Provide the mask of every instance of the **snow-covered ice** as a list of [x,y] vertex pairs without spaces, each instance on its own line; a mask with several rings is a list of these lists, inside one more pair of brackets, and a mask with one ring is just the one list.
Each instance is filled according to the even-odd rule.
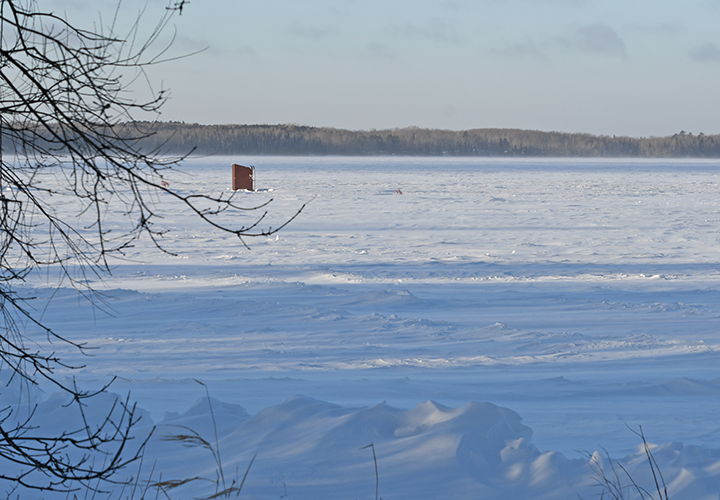
[[[112,278],[93,284],[104,291],[104,312],[96,310],[72,290],[45,288],[40,277],[28,283],[44,321],[69,338],[97,348],[89,358],[61,345],[54,345],[65,361],[86,366],[73,374],[86,387],[98,386],[116,374],[115,393],[131,393],[145,413],[144,429],[159,426],[145,456],[165,477],[214,476],[215,465],[207,450],[186,448],[160,438],[183,424],[210,438],[213,432],[205,391],[194,379],[207,383],[218,422],[219,444],[226,470],[242,473],[256,454],[243,491],[248,498],[372,498],[376,488],[371,442],[377,454],[381,498],[589,498],[597,495],[587,457],[603,462],[604,449],[650,488],[651,482],[637,437],[626,427],[643,428],[668,483],[671,498],[717,499],[720,486],[720,160],[683,160],[223,157],[190,159],[168,180],[172,189],[210,193],[229,190],[231,162],[256,165],[259,192],[237,192],[238,200],[250,207],[272,199],[266,224],[276,227],[308,200],[306,211],[275,237],[247,240],[249,251],[239,241],[203,225],[180,206],[159,204],[162,225],[172,230],[162,241],[176,256],[156,252],[149,241],[140,241],[114,269]],[[122,211],[108,213],[105,227],[122,226]],[[183,495],[202,495],[201,486],[191,486]],[[14,401],[13,393],[5,391],[3,401]]]

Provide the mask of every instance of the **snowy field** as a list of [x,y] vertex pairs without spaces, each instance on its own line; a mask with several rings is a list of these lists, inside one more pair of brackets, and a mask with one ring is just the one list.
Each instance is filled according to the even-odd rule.
[[[266,222],[275,227],[310,200],[304,212],[276,237],[249,239],[250,251],[236,240],[205,227],[179,206],[159,205],[168,234],[163,241],[176,256],[160,254],[145,240],[114,266],[114,276],[95,286],[105,291],[108,314],[94,309],[71,290],[44,288],[40,278],[28,284],[47,323],[71,339],[97,348],[88,359],[56,344],[65,361],[86,365],[74,374],[82,385],[93,388],[117,374],[113,392],[132,395],[145,414],[143,430],[158,425],[145,457],[145,473],[153,462],[164,479],[215,475],[215,464],[207,450],[191,449],[160,439],[186,424],[210,440],[213,429],[202,381],[208,386],[218,424],[219,446],[226,474],[241,477],[255,454],[241,498],[374,499],[376,479],[370,442],[377,454],[379,496],[385,499],[570,499],[599,497],[587,456],[604,449],[649,490],[652,485],[638,439],[628,428],[643,428],[667,481],[671,499],[719,499],[720,476],[720,161],[678,160],[381,158],[194,158],[167,179],[172,189],[210,193],[229,190],[231,162],[256,165],[258,192],[236,194],[247,207],[273,199]],[[181,499],[213,494],[208,484],[195,484],[172,495]],[[57,406],[50,394],[38,394],[41,414]],[[120,221],[120,209],[107,215],[106,228]]]

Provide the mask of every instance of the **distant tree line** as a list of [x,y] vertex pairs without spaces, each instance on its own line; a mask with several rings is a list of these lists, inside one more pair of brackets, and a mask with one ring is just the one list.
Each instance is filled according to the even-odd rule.
[[147,150],[161,149],[171,153],[183,153],[194,147],[194,152],[200,154],[244,155],[387,155],[410,156],[530,156],[561,157],[698,157],[711,158],[720,157],[720,135],[695,135],[683,131],[668,137],[639,138],[575,133],[547,132],[513,129],[477,129],[457,131],[411,127],[399,129],[356,131],[323,127],[291,125],[203,125],[178,122],[128,123],[120,125],[126,129],[123,133],[131,136],[137,134],[137,128],[154,127],[156,133],[152,137],[142,139],[142,147]]

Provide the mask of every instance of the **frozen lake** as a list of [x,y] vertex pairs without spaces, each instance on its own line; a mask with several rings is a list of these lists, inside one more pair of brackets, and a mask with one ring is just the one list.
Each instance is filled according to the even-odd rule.
[[[184,173],[167,177],[172,189],[210,193],[229,190],[231,162],[256,165],[258,192],[236,194],[241,203],[249,207],[273,199],[266,222],[275,228],[308,201],[306,210],[276,237],[248,239],[249,250],[236,240],[200,224],[183,208],[160,204],[161,224],[171,230],[163,242],[176,256],[159,253],[143,240],[114,266],[114,275],[101,284],[111,316],[95,310],[69,290],[57,291],[43,318],[61,334],[98,348],[89,359],[60,347],[65,360],[87,365],[74,375],[91,386],[118,374],[115,392],[131,392],[156,423],[185,412],[205,392],[192,379],[205,381],[213,398],[242,406],[252,415],[275,407],[296,394],[345,408],[374,407],[385,400],[389,408],[408,410],[427,400],[451,408],[484,401],[518,412],[539,452],[556,451],[572,461],[604,446],[616,459],[634,453],[638,440],[625,426],[641,426],[652,443],[702,447],[701,468],[709,479],[688,482],[678,471],[674,488],[693,498],[707,498],[718,484],[713,450],[720,448],[720,161],[690,160],[383,158],[257,158],[199,158],[185,161]],[[277,459],[263,470],[261,445],[257,464],[247,480],[250,493],[277,499],[280,486],[304,499],[318,492],[308,474],[292,474],[293,462]],[[529,486],[517,490],[466,473],[476,483],[491,484],[500,499],[539,494]],[[396,499],[404,490],[388,479],[381,483],[380,496]],[[561,490],[543,489],[548,498],[574,498],[575,482]],[[458,497],[492,493],[467,485],[456,492]],[[109,213],[106,227],[121,226],[121,211]],[[40,304],[52,294],[35,281]],[[682,446],[672,445],[667,460],[675,460]],[[367,473],[368,495],[374,490],[374,475]],[[339,482],[349,473],[329,468]],[[446,486],[421,491],[433,497]],[[692,482],[705,485],[699,490],[686,489]],[[381,456],[382,438],[374,440]]]

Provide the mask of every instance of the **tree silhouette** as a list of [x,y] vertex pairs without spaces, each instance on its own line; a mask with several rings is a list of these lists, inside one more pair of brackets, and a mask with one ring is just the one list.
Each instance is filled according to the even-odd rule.
[[[135,407],[126,400],[117,402],[100,423],[89,423],[83,410],[101,391],[89,392],[62,381],[56,370],[70,367],[52,352],[52,343],[66,343],[84,351],[86,347],[54,332],[35,315],[17,287],[33,272],[46,268],[93,301],[94,293],[87,277],[109,275],[108,257],[121,255],[140,237],[146,235],[164,252],[159,239],[165,231],[158,226],[157,203],[162,198],[181,203],[207,224],[239,238],[271,234],[284,227],[261,229],[265,206],[240,207],[230,195],[187,194],[174,191],[162,177],[185,156],[165,157],[161,146],[143,150],[140,143],[154,134],[154,122],[167,98],[167,91],[151,87],[145,70],[167,59],[169,44],[157,46],[173,15],[180,14],[187,1],[171,1],[150,30],[141,29],[141,14],[123,36],[118,33],[119,5],[109,24],[100,23],[98,29],[82,29],[61,16],[41,9],[35,0],[0,0],[0,313],[0,369],[10,380],[30,386],[49,383],[69,396],[80,415],[80,426],[50,437],[34,424],[33,411],[21,418],[16,408],[0,409],[0,463],[0,477],[25,487],[65,491],[80,487],[95,488],[141,455],[143,444],[138,442],[130,451],[131,430],[137,421]],[[124,211],[125,227],[112,231],[103,224],[106,211],[111,209]],[[235,228],[224,223],[227,213],[237,213],[235,220],[247,221]],[[133,91],[141,83],[148,98],[137,100]]]

